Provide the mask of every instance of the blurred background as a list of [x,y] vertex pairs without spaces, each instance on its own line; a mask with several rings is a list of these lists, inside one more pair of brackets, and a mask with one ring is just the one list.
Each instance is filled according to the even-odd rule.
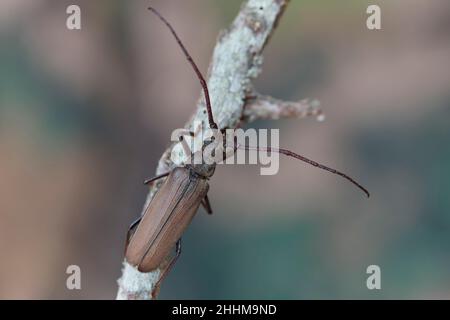
[[[450,298],[450,2],[446,0],[334,1],[293,0],[265,51],[263,73],[255,83],[258,92],[289,100],[319,98],[327,117],[323,124],[311,119],[256,122],[257,128],[280,128],[280,145],[352,175],[369,189],[373,197],[366,199],[361,192],[342,179],[290,159],[282,158],[279,175],[259,176],[259,166],[219,166],[211,182],[209,195],[215,213],[210,217],[201,209],[184,236],[183,254],[162,287],[160,298],[259,299]],[[0,298],[115,299],[127,227],[139,214],[148,191],[141,181],[153,175],[160,156],[167,146],[172,129],[182,127],[193,111],[200,92],[198,81],[168,32],[146,9],[150,1],[88,1],[0,0]],[[206,72],[218,33],[230,24],[240,7],[241,1],[175,0],[151,2],[171,21],[202,70]],[[366,7],[377,3],[382,9],[382,31],[369,31],[366,27]],[[70,31],[65,27],[68,4],[78,4],[82,11],[82,31]],[[66,266],[74,264],[81,266],[81,290],[66,290]],[[381,290],[366,289],[366,268],[373,264],[381,266]]]

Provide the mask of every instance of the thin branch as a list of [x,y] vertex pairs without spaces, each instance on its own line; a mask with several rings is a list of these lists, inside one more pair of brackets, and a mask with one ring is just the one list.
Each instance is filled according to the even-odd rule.
[[[218,39],[209,68],[209,75],[208,84],[214,116],[219,128],[235,128],[240,123],[244,109],[246,93],[251,91],[251,81],[260,74],[262,63],[262,52],[277,24],[289,0],[249,0],[244,3],[232,24]],[[117,299],[152,299],[151,294],[160,275],[160,269],[147,273],[141,273],[125,261],[121,277],[118,281],[119,287]],[[182,150],[171,155],[173,144],[162,156],[159,162],[156,174],[162,174],[170,170],[173,166],[172,160],[175,162],[182,161],[184,157]],[[184,128],[194,131],[194,121],[202,121],[206,128],[208,121],[204,100],[202,96],[197,103],[197,110]],[[160,186],[162,182],[160,181],[151,186],[144,207],[149,203]]]
[[269,96],[255,95],[247,98],[247,102],[244,109],[242,120],[247,123],[257,120],[277,120],[283,118],[304,118],[310,116],[314,116],[319,121],[323,121],[325,116],[320,106],[320,102],[317,100],[306,99],[295,102],[279,100]]

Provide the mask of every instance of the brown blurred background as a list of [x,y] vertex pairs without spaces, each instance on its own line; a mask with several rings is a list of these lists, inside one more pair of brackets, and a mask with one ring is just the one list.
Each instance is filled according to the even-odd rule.
[[[161,298],[281,298],[292,299],[319,298],[450,298],[450,71],[450,2],[446,0],[336,1],[292,0],[265,52],[264,72],[255,84],[260,92],[286,99],[319,98],[328,118],[321,124],[312,119],[257,122],[256,128],[279,128],[281,145],[353,175],[371,191],[373,197],[368,200],[344,180],[289,159],[282,159],[279,175],[259,176],[259,166],[220,166],[211,182],[210,197],[215,212],[212,218],[200,210],[184,239],[183,254],[162,288]],[[127,225],[138,216],[147,192],[142,179],[153,175],[159,156],[168,144],[171,131],[183,125],[193,111],[200,92],[198,82],[166,29],[146,10],[150,1],[88,1],[0,0],[0,298],[110,299],[115,298]],[[240,8],[241,0],[151,1],[172,22],[202,70],[206,71],[218,32],[228,26]],[[382,6],[382,31],[368,31],[365,23],[368,3]],[[382,267],[382,290],[369,291],[366,287],[366,268],[373,263]],[[82,31],[66,30],[67,5],[78,4],[82,11]],[[72,264],[81,266],[82,290],[66,290],[66,267]]]

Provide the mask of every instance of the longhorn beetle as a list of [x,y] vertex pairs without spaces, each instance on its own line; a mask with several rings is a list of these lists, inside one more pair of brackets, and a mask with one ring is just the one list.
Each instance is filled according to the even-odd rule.
[[[157,269],[163,263],[173,247],[176,246],[176,254],[167,265],[163,271],[155,287],[155,291],[181,253],[181,236],[193,218],[201,203],[210,215],[212,211],[207,194],[209,188],[208,181],[215,171],[216,163],[211,164],[191,164],[176,168],[170,171],[143,182],[147,184],[162,178],[166,179],[145,210],[144,214],[130,226],[127,236],[125,255],[127,261],[141,272],[147,272]],[[214,121],[207,84],[197,66],[171,25],[158,11],[151,7],[147,8],[156,15],[168,28],[194,70],[201,84],[204,94],[209,125],[211,129],[219,129],[215,121]],[[362,186],[346,174],[318,163],[286,149],[264,148],[241,146],[245,150],[264,150],[270,152],[277,152],[297,159],[319,168],[341,176],[360,188],[369,198],[369,192]],[[204,141],[202,149],[214,141],[214,137]],[[181,137],[179,141],[185,142]]]

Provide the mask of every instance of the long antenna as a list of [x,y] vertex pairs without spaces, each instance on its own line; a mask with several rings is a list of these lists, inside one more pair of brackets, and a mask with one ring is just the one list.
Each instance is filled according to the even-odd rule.
[[340,176],[346,179],[355,185],[365,193],[370,198],[370,194],[367,189],[353,179],[349,176],[339,171],[316,162],[289,150],[267,147],[259,147],[241,146],[237,147],[246,150],[266,151],[271,152],[275,152],[283,154],[297,159],[305,162],[311,165],[327,171]]
[[217,129],[218,127],[213,118],[212,110],[211,105],[208,87],[206,82],[202,74],[199,70],[196,64],[182,42],[178,36],[174,29],[171,25],[157,10],[152,7],[147,8],[156,15],[169,29],[183,52],[185,56],[193,68],[198,78],[203,89],[206,102],[206,109],[207,109],[209,125],[211,129]]

